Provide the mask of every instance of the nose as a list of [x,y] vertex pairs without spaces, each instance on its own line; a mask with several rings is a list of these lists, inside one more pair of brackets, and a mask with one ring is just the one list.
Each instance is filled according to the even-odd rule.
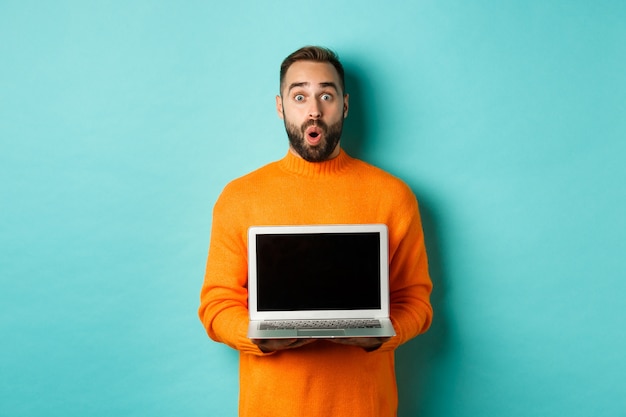
[[319,104],[317,100],[312,100],[311,106],[309,110],[309,117],[313,119],[317,119],[321,117],[322,115],[320,103]]

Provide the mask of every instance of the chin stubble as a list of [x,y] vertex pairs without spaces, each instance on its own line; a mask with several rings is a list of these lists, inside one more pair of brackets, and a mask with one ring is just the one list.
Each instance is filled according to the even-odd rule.
[[[343,120],[329,126],[321,120],[310,120],[306,122],[300,127],[290,123],[284,117],[285,127],[289,140],[290,145],[302,158],[310,162],[321,162],[329,159],[339,142],[342,132],[343,124]],[[306,141],[304,132],[310,125],[316,125],[324,131],[322,141],[319,145],[314,146],[310,146]]]

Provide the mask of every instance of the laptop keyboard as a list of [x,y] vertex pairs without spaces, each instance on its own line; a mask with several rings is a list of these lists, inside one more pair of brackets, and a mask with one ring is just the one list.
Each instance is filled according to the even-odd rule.
[[339,329],[362,328],[381,328],[381,324],[379,320],[373,319],[335,319],[333,320],[289,320],[265,321],[260,324],[260,330],[278,330],[301,329]]

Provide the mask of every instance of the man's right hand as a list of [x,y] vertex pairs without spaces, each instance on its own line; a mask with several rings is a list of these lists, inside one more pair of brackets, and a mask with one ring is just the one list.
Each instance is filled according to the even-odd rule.
[[252,342],[259,347],[260,350],[264,353],[269,353],[282,350],[298,348],[305,345],[309,344],[315,341],[315,339],[252,339]]

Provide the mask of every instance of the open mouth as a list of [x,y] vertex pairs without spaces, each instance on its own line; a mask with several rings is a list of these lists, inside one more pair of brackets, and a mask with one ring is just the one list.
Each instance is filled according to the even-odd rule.
[[319,126],[313,125],[307,128],[305,132],[305,136],[308,143],[313,146],[318,144],[321,140],[323,131],[322,130]]

